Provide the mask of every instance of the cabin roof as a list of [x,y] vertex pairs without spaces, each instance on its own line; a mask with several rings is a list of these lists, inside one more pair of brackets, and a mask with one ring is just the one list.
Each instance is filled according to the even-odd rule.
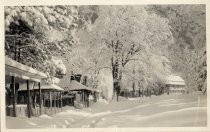
[[58,85],[63,88],[65,89],[63,90],[70,91],[75,91],[84,90],[93,91],[97,91],[97,90],[90,88],[80,83],[75,80],[71,80],[71,83],[70,80],[70,76],[64,76],[63,79],[61,79]]
[[185,81],[179,76],[175,75],[171,75],[167,77],[166,80],[166,84],[177,85],[185,85]]
[[5,57],[5,75],[10,76],[14,76],[14,77],[26,80],[32,80],[38,82],[40,82],[42,78],[46,78],[47,76],[46,74],[30,67],[20,63],[16,61],[11,59],[12,58]]
[[[41,89],[44,90],[61,91],[65,90],[57,85],[53,84],[43,84],[42,86],[41,84]],[[39,88],[37,84],[33,83],[29,83],[29,90],[38,90]],[[18,91],[26,91],[27,89],[27,84],[25,83],[23,83],[19,85],[19,87]]]

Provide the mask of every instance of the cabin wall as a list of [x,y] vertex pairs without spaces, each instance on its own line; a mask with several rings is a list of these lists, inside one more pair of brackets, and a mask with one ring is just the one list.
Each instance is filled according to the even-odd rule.
[[185,86],[183,85],[170,85],[172,84],[168,85],[167,86],[169,90],[169,93],[174,94],[172,93],[176,94],[185,93]]

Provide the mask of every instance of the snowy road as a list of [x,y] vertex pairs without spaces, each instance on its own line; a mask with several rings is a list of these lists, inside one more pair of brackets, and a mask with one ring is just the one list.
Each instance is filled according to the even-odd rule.
[[[7,116],[7,128],[21,128],[21,126],[25,128],[50,128],[54,127],[59,128],[66,128],[97,127],[134,127],[173,127],[180,126],[178,127],[186,126],[184,127],[203,126],[207,126],[207,117],[206,96],[200,95],[195,95],[189,94],[187,95],[172,95],[154,96],[151,98],[140,98],[129,100],[122,100],[119,102],[102,103],[102,102],[94,104],[89,108],[81,110],[74,110],[76,109],[67,110],[61,113],[59,113],[51,117],[47,116],[42,116],[38,118],[33,118],[29,119],[25,118],[21,118],[15,119]],[[22,126],[20,123],[17,127],[14,122],[18,120],[22,120]]]
[[114,111],[113,112],[109,111],[101,113],[97,113],[89,116],[84,120],[71,126],[72,127],[157,127],[161,127],[168,126],[166,127],[174,126],[172,127],[181,126],[206,126],[207,124],[207,112],[206,114],[207,109],[203,101],[201,104],[199,95],[196,101],[195,97],[194,99],[186,99],[184,100],[183,98],[179,99],[178,97],[174,96],[176,98],[172,99],[154,100],[149,100],[145,101],[145,104],[142,104],[129,109],[124,110]]

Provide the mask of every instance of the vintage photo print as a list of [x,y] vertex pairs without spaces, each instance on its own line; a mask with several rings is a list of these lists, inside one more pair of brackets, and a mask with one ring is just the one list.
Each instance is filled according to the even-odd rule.
[[154,3],[142,4],[104,4],[85,4],[81,3],[75,4],[68,3],[23,5],[5,4],[3,8],[3,44],[2,51],[4,51],[2,58],[4,70],[2,75],[3,79],[1,93],[1,114],[1,126],[6,130],[36,130],[47,129],[59,131],[84,130],[101,130],[109,129],[114,131],[127,130],[155,130],[161,128],[165,130],[190,130],[207,131],[208,124],[207,103],[207,28],[207,3],[169,4]]

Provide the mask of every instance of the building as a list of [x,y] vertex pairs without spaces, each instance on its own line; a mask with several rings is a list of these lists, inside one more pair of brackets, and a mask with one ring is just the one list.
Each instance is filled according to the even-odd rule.
[[[62,111],[62,95],[64,90],[60,87],[55,84],[57,83],[50,83],[42,82],[41,89],[41,100],[42,114],[46,114],[51,115],[59,112]],[[39,116],[40,114],[37,106],[39,101],[38,86],[35,84],[31,83],[29,86],[29,88],[31,95],[31,106],[32,112],[34,116]],[[26,96],[25,96],[27,91],[26,84],[22,83],[19,85],[18,94],[18,103],[20,104],[24,104],[26,101]]]
[[166,91],[169,95],[170,92],[172,94],[177,93],[175,94],[180,93],[185,93],[186,91],[185,86],[185,82],[180,76],[170,75],[172,76],[168,76],[166,80]]
[[[41,109],[41,105],[42,106],[40,99],[41,101],[41,83],[40,85],[41,79],[48,77],[47,76],[47,75],[30,67],[29,67],[18,62],[7,57],[5,57],[5,81],[6,101],[6,114],[9,116],[14,116],[14,117],[18,116],[22,116],[26,115],[30,118],[33,114],[31,111],[31,98],[30,85],[36,83],[38,88],[37,88],[39,104],[38,102],[39,112],[41,114],[42,107]],[[26,90],[25,95],[26,99],[23,104],[19,104],[18,99],[18,89],[20,88],[20,84],[22,84],[24,83],[26,87]]]
[[58,83],[59,79],[55,78],[52,82],[48,84],[44,83],[43,79],[44,80],[47,79],[47,75],[44,73],[36,70],[30,67],[20,63],[7,57],[5,57],[5,80],[6,102],[6,112],[7,116],[22,117],[28,116],[29,118],[32,116],[38,116],[44,113],[48,114],[52,114],[57,112],[61,110],[62,106],[62,92],[64,90],[55,84]]
[[95,100],[98,95],[98,91],[95,89],[90,88],[80,83],[80,81],[81,75],[76,75],[74,76],[66,76],[61,79],[59,85],[60,87],[64,88],[63,104],[64,106],[66,105],[75,106],[77,108],[89,107],[89,102],[90,104],[89,96],[93,96]]

